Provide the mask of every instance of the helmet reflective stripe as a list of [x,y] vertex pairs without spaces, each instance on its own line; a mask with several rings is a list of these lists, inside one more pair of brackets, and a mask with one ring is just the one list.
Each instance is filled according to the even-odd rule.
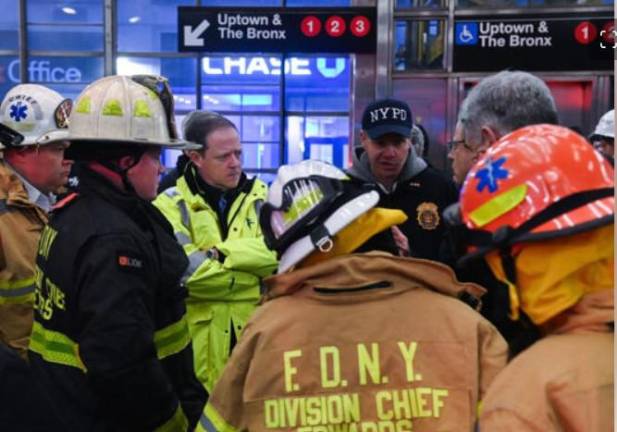
[[[69,101],[53,90],[37,84],[22,84],[14,87],[8,92],[0,105],[0,123],[25,137],[19,146],[39,144],[45,144],[62,139],[67,136],[66,119],[71,106]],[[5,146],[12,144],[5,142]]]

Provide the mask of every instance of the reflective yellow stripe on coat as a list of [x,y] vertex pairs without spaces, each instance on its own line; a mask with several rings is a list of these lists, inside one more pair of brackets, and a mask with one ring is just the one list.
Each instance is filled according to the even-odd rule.
[[78,349],[78,344],[62,333],[45,329],[39,322],[34,322],[33,325],[29,348],[32,351],[40,355],[48,362],[74,367],[86,372],[86,368],[79,356]]
[[155,332],[154,341],[156,347],[158,360],[161,360],[169,356],[177,353],[183,350],[190,342],[190,337],[186,315],[184,315],[180,320],[166,327]]
[[199,421],[195,431],[198,432],[237,432],[237,429],[228,424],[218,412],[218,411],[209,404],[207,404],[203,413]]
[[33,300],[33,296],[35,289],[35,282],[34,277],[28,277],[28,278],[16,280],[0,280],[0,305],[11,303],[25,303]]

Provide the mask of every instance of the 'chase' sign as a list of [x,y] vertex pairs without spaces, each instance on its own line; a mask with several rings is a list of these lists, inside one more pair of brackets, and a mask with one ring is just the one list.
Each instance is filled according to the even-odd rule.
[[217,8],[201,7],[178,7],[178,18],[179,52],[238,52],[307,53],[374,53],[376,49],[376,13],[374,8],[364,8],[352,7],[341,10],[329,8],[291,8],[287,9],[271,8],[231,8],[223,10]]

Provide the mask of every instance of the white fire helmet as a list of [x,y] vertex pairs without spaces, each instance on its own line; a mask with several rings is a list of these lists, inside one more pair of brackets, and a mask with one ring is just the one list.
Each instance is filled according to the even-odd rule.
[[605,113],[600,119],[594,131],[591,135],[591,138],[598,137],[605,137],[614,139],[615,135],[615,115],[614,109]]
[[70,119],[69,125],[71,149],[76,145],[86,150],[89,143],[93,145],[104,143],[125,145],[157,146],[178,149],[199,149],[201,146],[178,139],[173,113],[173,96],[166,78],[154,75],[118,76],[103,77],[84,89],[76,100]]
[[68,120],[72,105],[71,100],[63,98],[59,93],[42,85],[32,84],[21,84],[12,88],[5,96],[0,106],[0,122],[3,126],[0,132],[0,148],[33,145],[44,145],[65,138],[68,134]]
[[348,177],[339,169],[327,163],[313,160],[307,160],[294,165],[285,165],[280,167],[276,177],[269,190],[267,201],[261,209],[260,222],[267,245],[278,253],[280,259],[278,273],[283,273],[318,249],[325,253],[332,247],[334,235],[372,208],[376,206],[379,200],[378,192],[371,189],[353,188],[346,186],[351,184]]

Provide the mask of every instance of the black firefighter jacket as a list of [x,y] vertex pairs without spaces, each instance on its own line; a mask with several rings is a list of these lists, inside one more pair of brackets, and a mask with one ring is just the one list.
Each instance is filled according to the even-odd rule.
[[[407,221],[398,227],[408,238],[411,257],[441,261],[440,246],[443,240],[445,228],[442,216],[443,209],[458,200],[458,192],[454,183],[443,174],[430,166],[422,159],[416,156],[414,152],[410,151],[406,162],[392,191],[386,191],[381,187],[377,188],[380,194],[379,207],[402,210],[408,217]],[[353,181],[359,184],[379,184],[371,172],[367,155],[362,147],[354,148],[353,165],[346,173],[351,176]],[[376,250],[386,251],[396,255],[397,251],[390,230],[381,232],[367,241],[357,252]]]
[[29,353],[34,376],[61,424],[51,426],[49,430],[80,431],[184,431],[194,426],[206,399],[205,391],[194,375],[192,350],[185,317],[185,288],[178,283],[188,263],[182,248],[176,242],[169,224],[151,204],[119,191],[97,174],[84,169],[78,194],[68,196],[53,213],[49,227],[44,230],[37,256],[35,318]]

